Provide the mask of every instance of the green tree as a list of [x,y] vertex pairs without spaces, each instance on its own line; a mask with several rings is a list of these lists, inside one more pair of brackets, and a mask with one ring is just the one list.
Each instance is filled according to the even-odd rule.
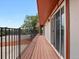
[[24,24],[20,27],[25,29],[24,33],[26,30],[28,34],[30,31],[32,32],[36,31],[36,25],[38,21],[38,15],[34,16],[26,16],[24,22]]

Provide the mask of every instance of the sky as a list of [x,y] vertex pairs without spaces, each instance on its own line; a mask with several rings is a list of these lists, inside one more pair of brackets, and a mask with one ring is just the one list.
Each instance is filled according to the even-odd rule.
[[0,27],[5,27],[16,28],[20,27],[23,23],[26,15],[36,15],[37,13],[37,5],[36,0],[0,0]]

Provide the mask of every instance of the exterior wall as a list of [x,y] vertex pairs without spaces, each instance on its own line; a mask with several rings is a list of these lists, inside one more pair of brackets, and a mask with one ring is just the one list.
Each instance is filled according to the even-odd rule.
[[[49,22],[48,21],[45,23],[45,26],[44,26],[44,32],[43,33],[50,43],[53,43],[54,40],[53,40],[54,39],[53,35],[56,33],[52,33],[52,35],[51,35],[51,32],[53,32],[51,29],[51,28],[53,28],[54,25],[51,26],[51,22],[53,23],[54,21],[52,22],[53,19],[53,17],[57,12],[62,7],[64,6],[64,9],[65,9],[65,3],[63,2],[62,5],[56,11],[54,14],[52,14],[52,16],[49,17],[49,19],[51,19]],[[65,19],[64,19],[64,59],[66,59],[66,18],[64,17]],[[60,53],[56,50],[57,54],[60,55]],[[65,10],[64,10],[64,14],[66,13]],[[63,59],[62,55],[61,58]],[[52,37],[51,36],[52,36]],[[52,39],[52,40],[51,39]]]
[[70,59],[79,59],[79,6],[78,8],[79,4],[79,0],[70,0]]
[[49,40],[47,41],[51,42],[51,22],[49,21],[50,22],[47,21],[44,27],[45,31],[44,30],[45,33],[45,37]]

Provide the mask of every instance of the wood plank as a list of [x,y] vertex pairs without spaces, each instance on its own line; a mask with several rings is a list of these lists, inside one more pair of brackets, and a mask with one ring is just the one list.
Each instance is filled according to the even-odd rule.
[[[53,48],[49,43],[44,36],[40,35],[36,36],[38,37],[35,37],[31,43],[25,51],[21,56],[21,59],[60,59],[60,57],[58,56]],[[18,57],[18,59],[19,59],[19,58]]]

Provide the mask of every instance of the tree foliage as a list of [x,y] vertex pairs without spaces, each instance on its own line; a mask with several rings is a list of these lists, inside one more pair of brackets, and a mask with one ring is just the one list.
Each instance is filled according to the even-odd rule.
[[32,32],[33,30],[33,33],[36,29],[36,25],[38,21],[38,15],[34,16],[26,16],[24,22],[24,24],[20,27],[25,29],[25,31],[30,32],[31,31]]

